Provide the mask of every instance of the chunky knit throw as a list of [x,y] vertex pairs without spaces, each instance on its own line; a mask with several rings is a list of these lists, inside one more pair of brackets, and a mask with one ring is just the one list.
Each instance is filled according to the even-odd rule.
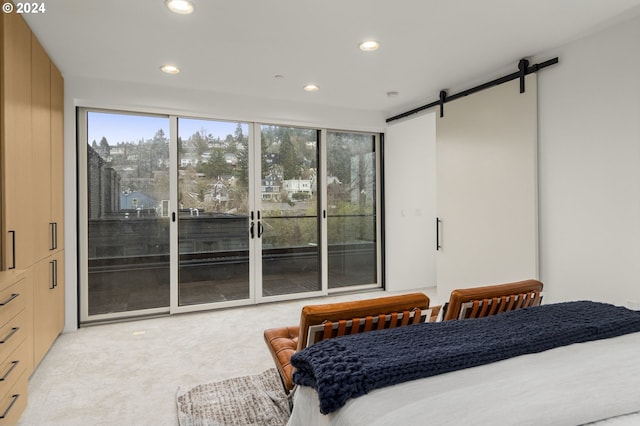
[[466,368],[477,366],[521,355],[540,352],[557,347],[594,340],[604,339],[640,331],[640,312],[603,303],[581,301],[545,305],[512,311],[489,317],[436,323],[425,323],[334,338],[322,341],[295,354],[290,360],[295,369],[293,383],[312,387],[318,391],[321,413],[326,414],[341,408],[348,399],[363,395],[374,389]]

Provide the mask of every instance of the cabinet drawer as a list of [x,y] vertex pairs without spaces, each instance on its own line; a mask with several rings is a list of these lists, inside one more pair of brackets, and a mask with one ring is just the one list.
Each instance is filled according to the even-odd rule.
[[15,385],[11,388],[9,392],[0,399],[0,426],[16,425],[19,418],[27,405],[27,393],[28,383],[26,371],[24,372],[18,379]]
[[6,358],[0,365],[0,395],[6,395],[18,380],[22,373],[26,370],[27,350],[27,346],[24,342],[19,345],[17,349]]
[[4,325],[15,317],[20,312],[25,308],[25,280],[21,278],[21,280],[1,291],[0,292],[0,326]]
[[23,311],[12,320],[0,328],[0,360],[4,360],[17,349],[20,344],[24,341],[27,334],[26,330],[25,311]]

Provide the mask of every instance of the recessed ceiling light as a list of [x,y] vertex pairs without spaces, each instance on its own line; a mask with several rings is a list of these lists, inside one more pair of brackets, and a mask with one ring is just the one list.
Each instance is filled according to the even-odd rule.
[[160,68],[164,73],[171,74],[177,74],[181,71],[180,70],[177,66],[173,65],[165,65]]
[[319,90],[319,86],[318,86],[315,84],[306,84],[303,89],[306,91],[311,92],[315,92]]
[[388,97],[397,97],[399,94],[399,92],[397,91],[389,91],[386,93]]
[[165,4],[172,12],[180,14],[189,14],[193,12],[194,8],[193,3],[189,0],[165,0]]
[[372,40],[365,40],[358,45],[360,49],[361,50],[367,52],[374,51],[378,49],[380,45],[378,41]]

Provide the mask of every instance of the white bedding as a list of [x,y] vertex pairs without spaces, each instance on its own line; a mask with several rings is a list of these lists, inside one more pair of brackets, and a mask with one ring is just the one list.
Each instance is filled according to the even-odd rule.
[[571,345],[535,354],[526,355],[478,367],[462,370],[375,390],[364,396],[349,400],[343,408],[328,415],[320,414],[317,393],[312,388],[299,386],[294,396],[294,406],[288,426],[334,426],[418,424],[446,425],[451,424],[494,425],[579,425],[606,420],[602,425],[640,425],[640,414],[627,415],[640,412],[640,332],[614,338]]

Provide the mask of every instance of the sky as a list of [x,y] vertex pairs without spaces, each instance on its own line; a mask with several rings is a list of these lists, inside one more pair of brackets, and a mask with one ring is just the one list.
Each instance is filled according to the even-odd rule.
[[[160,128],[169,138],[169,121],[168,117],[96,112],[88,112],[88,140],[89,144],[94,140],[99,144],[103,136],[107,138],[108,144],[113,146],[120,142],[137,142],[141,139],[151,139]],[[204,128],[206,133],[223,139],[229,134],[233,135],[237,126],[237,122],[230,122],[194,119],[178,119],[179,136],[185,139]],[[248,135],[248,127],[247,123],[242,123],[244,135]]]

